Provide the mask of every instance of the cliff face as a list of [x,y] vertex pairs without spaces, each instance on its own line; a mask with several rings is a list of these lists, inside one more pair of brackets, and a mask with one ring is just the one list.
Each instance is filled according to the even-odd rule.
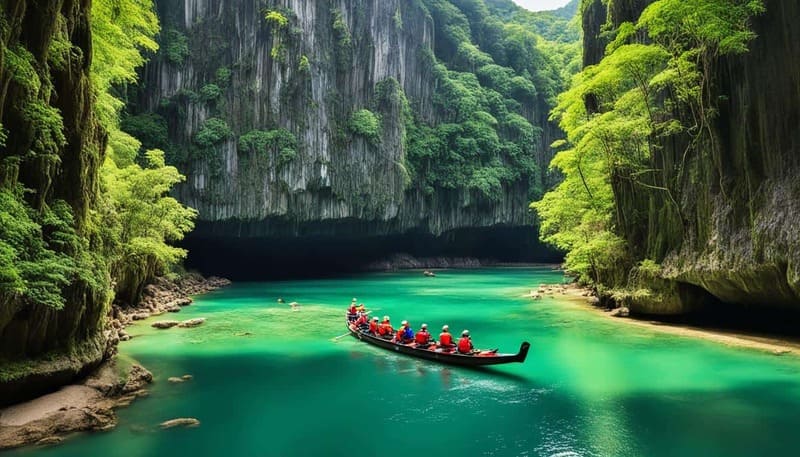
[[[3,196],[3,224],[1,241],[4,255],[19,250],[14,266],[26,270],[25,285],[44,301],[46,290],[34,277],[39,274],[50,280],[64,271],[47,265],[48,260],[69,263],[72,256],[78,256],[82,245],[60,236],[76,237],[89,245],[93,242],[88,229],[90,214],[97,206],[99,180],[98,173],[105,142],[104,134],[94,120],[89,71],[91,59],[91,34],[89,26],[89,1],[42,1],[8,0],[0,3],[0,23],[3,41],[0,51],[0,110],[6,141],[0,141],[0,190]],[[3,275],[0,291],[0,405],[54,385],[62,384],[102,359],[106,345],[102,327],[109,302],[109,278],[103,265],[93,265],[96,274],[72,278],[56,291],[63,299],[62,308],[36,303],[18,292],[16,278],[9,279],[7,265],[2,265]],[[28,224],[22,244],[13,234],[15,224]],[[38,367],[32,360],[47,354],[47,366]],[[54,55],[55,44],[67,46],[70,52]],[[22,370],[16,370],[13,363],[25,359]],[[24,208],[14,215],[4,212],[10,209]],[[34,270],[37,262],[41,262],[41,271]],[[18,193],[22,187],[30,191]]]
[[[750,43],[748,54],[723,59],[717,67],[713,82],[713,92],[721,98],[719,115],[714,124],[714,142],[701,150],[689,150],[687,172],[681,177],[677,170],[686,146],[676,143],[666,144],[660,157],[653,158],[654,165],[663,169],[659,183],[677,183],[683,221],[662,195],[645,195],[622,183],[614,183],[618,208],[629,217],[621,229],[636,257],[660,260],[664,278],[648,283],[665,293],[663,301],[640,300],[632,305],[638,312],[672,314],[694,310],[713,297],[726,304],[800,308],[800,208],[800,93],[800,3],[775,0],[766,0],[766,14],[754,18],[753,28],[758,37]],[[642,2],[613,2],[619,14],[612,13],[613,22],[636,19],[646,5]],[[594,33],[586,33],[585,40],[587,63],[595,63],[602,57],[603,41]],[[606,8],[594,0],[585,10],[584,22],[596,27],[605,19]]]
[[[160,3],[160,15],[166,32],[162,34],[162,48],[169,49],[171,40],[185,37],[188,48],[184,59],[169,58],[162,52],[147,65],[143,75],[144,90],[134,111],[160,114],[167,121],[171,155],[189,180],[176,191],[182,202],[199,210],[198,232],[191,236],[212,238],[325,236],[338,237],[355,233],[365,236],[398,234],[413,230],[435,235],[463,227],[526,226],[534,223],[528,208],[532,188],[548,180],[546,165],[551,157],[548,146],[558,132],[547,120],[549,108],[544,92],[520,103],[518,110],[537,131],[521,153],[539,164],[539,169],[502,182],[492,199],[459,183],[448,187],[422,185],[408,152],[408,139],[417,126],[435,126],[454,121],[440,105],[442,79],[437,74],[437,55],[458,53],[438,35],[447,27],[423,1],[387,0],[339,0],[331,2],[190,0]],[[197,146],[197,136],[211,118],[223,119],[231,133],[205,153],[191,153]],[[252,131],[292,133],[285,148],[268,142],[267,152],[250,150],[242,136]],[[370,137],[353,127],[353,115],[364,108],[379,118],[378,132]],[[218,98],[203,97],[210,83],[222,88]],[[269,12],[282,15],[287,22],[268,18]],[[230,74],[229,82],[220,80],[219,71]],[[514,136],[498,129],[502,141]]]

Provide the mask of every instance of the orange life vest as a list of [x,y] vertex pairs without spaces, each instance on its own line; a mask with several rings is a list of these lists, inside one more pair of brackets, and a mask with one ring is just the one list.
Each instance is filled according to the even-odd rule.
[[451,346],[453,345],[453,341],[452,336],[449,332],[442,332],[439,336],[440,345],[445,346]]
[[369,324],[369,332],[374,334],[377,333],[378,333],[378,326],[377,322],[373,321],[372,320]]
[[348,310],[349,313],[351,314],[355,314],[357,310],[356,311],[356,306],[351,304]]
[[458,344],[458,351],[467,354],[472,352],[473,346],[471,341],[469,337],[464,336],[459,339]]
[[390,323],[389,322],[385,322],[380,325],[378,332],[381,335],[386,335],[390,334],[394,331]]
[[405,327],[401,326],[397,331],[395,337],[398,342],[402,342],[405,329]]
[[427,344],[430,338],[430,334],[425,330],[421,330],[415,335],[415,339],[416,343],[421,344]]
[[368,320],[366,315],[363,314],[356,320],[355,325],[359,326],[360,325],[367,324]]

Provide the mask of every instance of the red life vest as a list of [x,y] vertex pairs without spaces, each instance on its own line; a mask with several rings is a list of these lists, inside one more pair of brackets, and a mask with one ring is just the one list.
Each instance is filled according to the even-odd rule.
[[351,314],[355,314],[356,312],[356,306],[351,304],[348,310],[349,313]]
[[449,332],[443,332],[439,335],[439,339],[440,345],[445,346],[451,346],[453,345],[453,341],[452,336]]
[[395,337],[398,342],[400,342],[403,340],[403,336],[405,329],[405,327],[401,326],[397,331]]
[[469,337],[463,336],[458,342],[458,351],[466,354],[471,353],[473,346],[471,341]]
[[394,331],[390,323],[389,322],[386,322],[382,323],[377,332],[381,335],[386,335],[390,334]]
[[374,334],[377,333],[378,333],[378,326],[377,322],[373,321],[372,320],[369,324],[369,332]]
[[421,344],[427,344],[430,338],[430,334],[425,330],[421,330],[415,335],[415,339],[416,343]]
[[368,321],[367,316],[362,314],[357,320],[356,319],[355,325],[359,326],[360,325],[366,324]]

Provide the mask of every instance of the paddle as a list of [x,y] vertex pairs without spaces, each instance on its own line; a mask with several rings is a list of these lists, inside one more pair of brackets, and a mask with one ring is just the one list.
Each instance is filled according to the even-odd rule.
[[338,341],[338,339],[339,339],[346,336],[350,335],[350,332],[349,332],[342,335],[332,338],[333,341]]

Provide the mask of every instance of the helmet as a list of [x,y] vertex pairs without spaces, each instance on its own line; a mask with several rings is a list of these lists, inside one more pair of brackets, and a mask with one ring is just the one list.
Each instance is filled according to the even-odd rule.
[[379,320],[378,317],[373,317],[372,320],[374,321],[378,321]]
[[445,331],[449,330],[449,326],[448,325],[444,325],[442,328],[443,331]]
[[462,331],[462,336],[469,336],[469,331],[465,329],[465,330]]
[[427,324],[423,323],[421,326],[422,329],[426,329],[427,328]]
[[388,321],[390,320],[389,316],[384,316],[383,319],[383,321]]
[[356,298],[352,298],[352,302],[356,302],[358,300]]
[[403,320],[401,323],[401,325],[408,325],[408,321],[407,320]]

